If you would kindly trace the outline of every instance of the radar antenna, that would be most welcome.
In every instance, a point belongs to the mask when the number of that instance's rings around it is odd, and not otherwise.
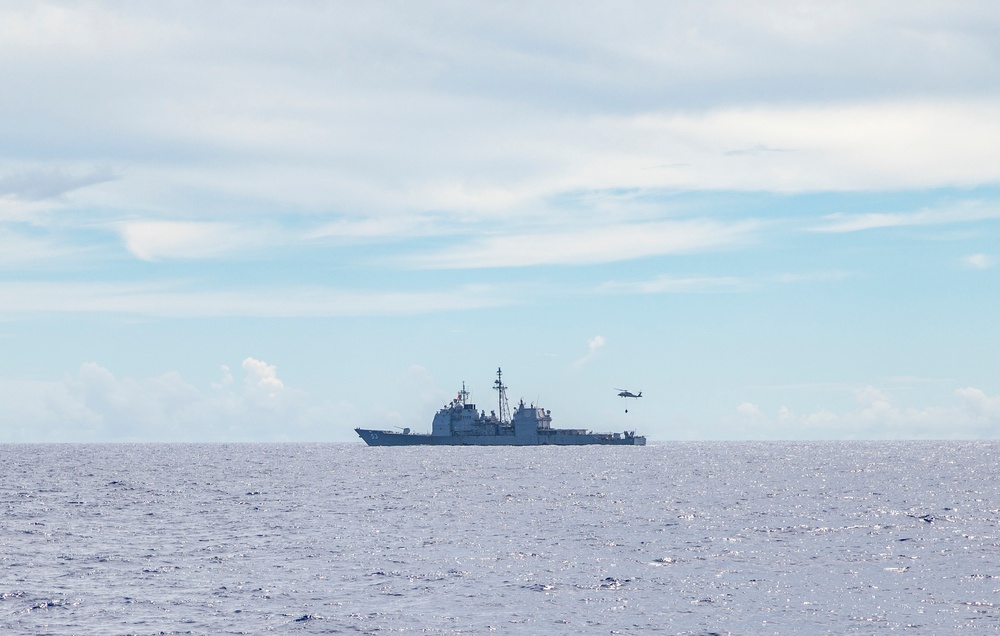
[[[499,416],[501,424],[506,425],[511,421],[510,409],[506,393],[507,388],[502,382],[502,371],[498,367],[497,377],[493,388],[498,391],[498,400]]]

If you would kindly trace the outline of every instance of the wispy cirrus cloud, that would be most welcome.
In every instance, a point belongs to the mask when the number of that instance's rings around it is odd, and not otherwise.
[[[9,228],[0,224],[0,269],[22,269],[29,265],[32,269],[45,269],[75,253],[75,250],[59,243],[51,237],[34,232],[27,232],[22,228],[13,227]]]
[[[8,316],[36,313],[118,313],[168,317],[283,317],[392,316],[471,310],[519,303],[515,288],[506,287],[467,285],[445,290],[413,291],[363,291],[314,286],[296,286],[213,289],[191,289],[181,283],[83,283],[35,282],[0,282],[0,305]]]
[[[810,228],[809,231],[820,233],[846,233],[885,228],[957,224],[1000,219],[1000,207],[973,201],[960,205],[942,208],[926,209],[911,212],[850,214],[838,213],[823,217],[824,223]]]
[[[603,283],[598,287],[598,291],[604,293],[645,294],[737,292],[750,289],[750,282],[744,278],[732,276],[711,277],[707,276],[679,276],[664,275],[642,281],[610,281]]]
[[[697,293],[732,293],[753,291],[769,285],[784,284],[821,283],[840,281],[853,276],[847,271],[822,271],[820,272],[792,273],[752,277],[748,276],[681,276],[665,274],[644,280],[634,281],[607,281],[597,286],[597,291],[601,293],[644,294]]]
[[[544,228],[538,230],[473,238],[447,246],[435,252],[406,257],[402,260],[415,268],[438,269],[523,267],[542,265],[579,265],[617,262],[652,256],[725,249],[751,243],[760,224],[755,219],[728,223],[705,219],[638,223],[625,223],[607,226]]]
[[[139,260],[152,261],[175,259],[186,260],[212,258],[236,253],[256,247],[280,243],[281,239],[272,232],[242,224],[223,222],[141,221],[120,222],[117,227],[128,251]]]
[[[107,166],[75,171],[71,171],[60,168],[27,168],[0,175],[0,197],[9,196],[31,201],[37,201],[53,198],[89,186],[116,180],[121,177]]]
[[[427,213],[415,212],[408,214],[373,216],[339,217],[333,220],[323,222],[316,227],[302,232],[299,238],[304,241],[317,241],[372,242],[410,240],[418,238],[454,235],[467,230],[451,218]]]
[[[513,7],[496,5],[454,15],[447,4],[398,5],[389,29],[380,10],[364,4],[327,12],[307,3],[234,9],[225,5],[192,5],[170,10],[155,5],[39,3],[6,10],[0,25],[0,53],[18,72],[5,74],[5,88],[19,99],[0,103],[0,128],[11,157],[70,154],[139,164],[169,197],[280,201],[280,208],[492,211],[584,188],[616,187],[775,191],[846,190],[995,183],[1000,173],[998,115],[1000,104],[988,88],[998,68],[989,34],[998,17],[985,5],[952,9],[943,6],[900,12],[890,6],[754,11],[737,2],[705,2],[679,16],[667,5],[639,2],[626,12],[603,5],[556,4],[530,17]],[[78,77],[96,90],[76,92],[73,100],[59,99],[67,77]],[[134,209],[151,196],[150,189],[135,189],[120,203]],[[877,53],[888,40],[894,48],[890,63]],[[22,192],[52,191],[31,186]]]

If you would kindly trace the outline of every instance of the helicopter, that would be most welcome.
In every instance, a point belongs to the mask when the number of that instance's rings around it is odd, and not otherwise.
[[[637,394],[625,389],[616,389],[614,390],[619,391],[618,396],[624,398],[642,398],[642,393],[640,390]],[[626,407],[625,411],[626,415],[628,413],[628,409]]]

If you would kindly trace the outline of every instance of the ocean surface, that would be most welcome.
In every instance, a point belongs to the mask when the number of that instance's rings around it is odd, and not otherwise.
[[[0,634],[677,634],[980,634],[1000,631],[1000,442],[736,443],[658,443],[646,447],[426,448],[369,448],[358,444],[198,445],[0,445]]]

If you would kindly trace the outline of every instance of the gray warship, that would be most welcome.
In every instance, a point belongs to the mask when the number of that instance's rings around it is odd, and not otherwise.
[[[503,445],[508,446],[559,445],[646,445],[646,438],[629,431],[618,433],[594,433],[584,429],[562,429],[552,428],[551,412],[534,405],[526,406],[522,399],[515,411],[511,414],[502,380],[502,372],[499,368],[493,388],[498,392],[498,410],[487,414],[468,401],[469,395],[464,383],[456,398],[439,410],[433,420],[431,433],[414,433],[408,428],[397,431],[356,428],[357,434],[370,446],[453,445]]]

